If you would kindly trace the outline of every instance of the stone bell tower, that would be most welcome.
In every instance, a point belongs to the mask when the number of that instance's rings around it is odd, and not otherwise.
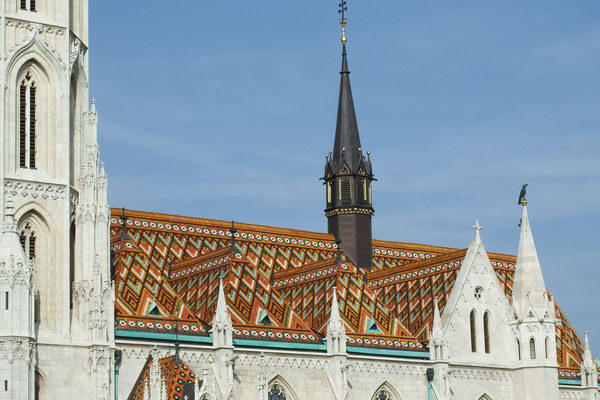
[[[0,94],[0,182],[3,188],[0,204],[3,225],[14,225],[14,235],[21,248],[20,265],[33,265],[31,276],[32,305],[29,314],[24,311],[18,314],[31,325],[32,367],[29,389],[0,371],[0,383],[7,381],[7,386],[15,389],[7,398],[0,389],[0,399],[32,399],[71,398],[71,392],[94,399],[110,399],[111,373],[111,348],[113,344],[113,292],[109,272],[108,224],[109,212],[106,195],[107,177],[99,161],[99,149],[96,136],[97,116],[94,102],[88,98],[88,0],[3,0],[0,5],[1,28],[0,45],[0,85],[5,88]],[[20,304],[9,300],[18,295],[15,285],[4,292],[8,299],[8,312]],[[2,330],[0,334],[0,346],[4,346],[19,332]],[[63,385],[65,374],[78,386],[70,388]],[[2,241],[2,251],[8,252],[7,244],[12,241]]]

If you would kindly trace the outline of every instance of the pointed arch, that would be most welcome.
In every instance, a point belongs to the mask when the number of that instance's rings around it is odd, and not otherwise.
[[[478,400],[492,400],[492,398],[486,394],[482,394],[484,395],[480,396]]]
[[[470,313],[470,317],[469,326],[470,324],[471,349],[472,353],[477,351],[477,330],[476,326],[477,314],[475,310],[473,309]]]
[[[68,123],[62,118],[55,118],[67,105],[68,97],[62,82],[69,78],[63,72],[66,66],[61,64],[47,47],[42,43],[36,32],[30,40],[14,51],[7,65],[6,81],[7,85],[5,107],[4,112],[17,116],[6,120],[5,147],[13,150],[8,166],[10,172],[16,172],[24,168],[34,168],[44,172],[53,177],[57,176],[60,158],[56,153],[62,144],[65,149],[68,143],[63,144],[58,135]]]
[[[284,378],[278,375],[273,378],[269,382],[267,395],[269,400],[298,400],[297,395],[289,384]]]
[[[372,395],[371,400],[402,400],[402,398],[396,390],[390,383],[386,381],[379,386],[374,392],[373,397]]]
[[[487,311],[484,314],[483,322],[484,338],[484,347],[485,353],[489,353],[491,352],[490,339],[490,331],[489,327],[490,319],[490,313],[491,312]]]
[[[55,261],[56,249],[56,232],[53,222],[47,212],[40,205],[33,203],[29,203],[18,210],[15,216],[16,218],[18,231],[22,238],[21,243],[25,248],[25,254],[33,258],[35,263],[35,286],[37,290],[34,303],[34,319],[37,330],[40,324],[50,322],[55,312],[53,302],[62,292],[62,282],[60,278],[62,271],[62,267],[58,267]]]
[[[46,388],[46,383],[45,385],[46,380],[44,376],[40,370],[37,368],[35,369],[34,384],[34,393],[33,400],[44,400],[47,398],[45,394]]]
[[[530,359],[536,359],[536,343],[534,338],[532,336],[529,341],[529,347],[530,355]]]

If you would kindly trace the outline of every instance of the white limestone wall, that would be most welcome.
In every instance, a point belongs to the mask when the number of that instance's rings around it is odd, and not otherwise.
[[[101,396],[92,396],[92,383],[90,371],[91,367],[91,362],[90,351],[87,347],[56,345],[44,345],[40,344],[38,347],[38,361],[37,372],[41,378],[40,381],[40,399],[49,399],[77,400],[86,399],[103,399]]]
[[[287,400],[298,400],[314,398],[336,400],[344,399],[344,388],[340,385],[336,385],[336,375],[339,358],[334,359],[326,354],[276,351],[265,349],[235,349],[234,392],[238,399],[259,399],[259,386],[261,375],[267,384],[279,383],[289,395]],[[429,361],[417,361],[373,358],[358,356],[350,356],[344,361],[348,367],[348,399],[371,399],[380,388],[384,388],[394,395],[394,400],[427,399],[427,383],[425,372]],[[119,398],[127,398],[131,391],[150,353],[155,348],[151,345],[122,343],[117,343],[117,348],[123,349],[123,359],[119,374]],[[216,379],[218,387],[227,380],[219,379],[216,375],[218,369],[215,363],[214,349],[207,347],[203,348],[181,345],[180,357],[202,378],[203,368],[208,370],[209,381]],[[174,354],[174,346],[156,346],[157,355],[163,357]],[[260,364],[262,354],[264,363]]]

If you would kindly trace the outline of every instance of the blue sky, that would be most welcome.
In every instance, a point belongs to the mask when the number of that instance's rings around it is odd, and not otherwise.
[[[598,304],[600,273],[600,73],[600,2],[589,0],[571,2],[548,0],[489,2],[458,1],[374,2],[348,0],[348,48],[352,84],[363,148],[371,151],[375,175],[373,229],[375,238],[467,248],[474,234],[471,227],[477,217],[483,226],[482,237],[488,251],[516,254],[520,208],[515,202],[522,183],[529,182],[529,212],[546,283],[579,333],[589,329],[594,353],[600,355],[600,322]],[[169,2],[153,0],[124,2],[108,0],[91,3],[91,89],[100,113],[99,141],[109,177],[109,199],[112,206],[321,231],[326,231],[323,189],[318,179],[323,174],[324,154],[332,147],[339,85],[340,51],[337,0],[304,2],[258,1]]]

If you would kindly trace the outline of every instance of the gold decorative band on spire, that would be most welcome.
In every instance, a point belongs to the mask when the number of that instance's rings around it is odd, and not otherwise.
[[[347,20],[344,18],[342,18],[340,24],[341,22],[342,32],[341,42],[344,44],[347,42],[347,38],[345,32],[345,27],[347,23]]]
[[[526,199],[522,199],[521,202],[522,205],[525,206],[529,203],[528,202]]]

